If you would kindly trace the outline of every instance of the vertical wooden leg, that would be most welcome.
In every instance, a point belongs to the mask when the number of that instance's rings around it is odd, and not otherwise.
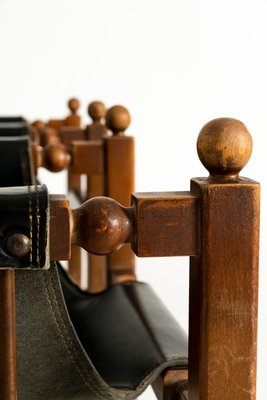
[[[192,183],[192,189],[194,193],[198,193],[201,199],[200,211],[201,221],[201,242],[200,257],[192,257],[190,268],[189,357],[189,400],[255,400],[256,370],[257,316],[259,217],[259,184],[244,178],[233,182],[229,181],[225,183],[215,179],[195,179]]]
[[[0,336],[0,400],[17,400],[17,385],[16,362],[16,320],[15,297],[15,289],[14,270],[2,270],[0,273],[0,327],[1,331]]]
[[[80,247],[73,245],[71,247],[71,259],[69,262],[69,268],[68,272],[70,277],[73,282],[79,286],[81,286],[82,273],[81,268],[81,251]]]

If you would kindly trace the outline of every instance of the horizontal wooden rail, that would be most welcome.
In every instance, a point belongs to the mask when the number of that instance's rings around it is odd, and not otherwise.
[[[52,260],[65,260],[71,258],[71,244],[78,245],[91,253],[101,255],[108,254],[119,249],[124,243],[131,243],[135,254],[142,257],[148,257],[197,255],[197,204],[198,198],[188,192],[171,192],[169,193],[152,193],[136,194],[132,196],[132,207],[124,207],[112,199],[104,197],[97,197],[89,200],[75,210],[71,210],[68,201],[65,196],[57,195],[50,196],[50,256]]]

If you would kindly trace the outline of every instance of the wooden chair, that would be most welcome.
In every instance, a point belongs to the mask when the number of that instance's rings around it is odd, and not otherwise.
[[[88,112],[94,122],[77,132],[77,128],[69,127],[63,127],[57,136],[61,138],[61,144],[53,143],[46,145],[42,150],[34,145],[34,157],[38,166],[43,166],[54,172],[58,172],[68,167],[68,192],[73,204],[77,207],[84,201],[95,196],[103,195],[112,197],[126,206],[130,206],[130,196],[134,189],[134,137],[125,136],[125,131],[130,123],[130,114],[124,106],[113,106],[106,112],[104,104],[98,101],[89,104]],[[89,275],[88,286],[83,284],[81,248],[73,245],[72,258],[69,263],[69,273],[73,281],[81,287],[86,288],[92,293],[96,293],[105,289],[109,284],[125,280],[135,279],[135,270],[134,255],[128,244],[115,253],[106,257],[89,254],[86,269]],[[82,176],[86,178],[86,189],[82,188],[81,181]],[[104,116],[106,124],[102,124]],[[77,137],[82,138],[84,140],[76,140]],[[37,153],[39,150],[39,158]]]
[[[192,179],[190,192],[152,193],[133,194],[131,207],[123,207],[110,198],[93,198],[72,212],[66,199],[61,196],[50,196],[49,244],[51,260],[70,259],[71,244],[75,244],[94,254],[107,254],[119,248],[125,243],[131,243],[136,255],[143,257],[189,255],[190,259],[190,280],[188,389],[186,382],[186,356],[184,351],[169,358],[180,345],[183,349],[184,337],[155,297],[140,284],[132,282],[117,284],[102,294],[94,295],[77,292],[61,271],[61,281],[69,314],[79,337],[90,358],[99,361],[98,368],[109,384],[108,388],[82,356],[77,346],[76,353],[72,352],[75,339],[62,314],[64,328],[61,332],[65,350],[72,355],[72,377],[77,384],[67,385],[68,392],[82,390],[81,400],[88,389],[92,398],[136,398],[148,383],[154,382],[159,398],[169,399],[238,400],[255,400],[257,320],[258,256],[259,232],[259,184],[249,179],[239,177],[239,173],[250,157],[252,145],[251,135],[240,121],[224,118],[212,121],[204,126],[198,137],[198,153],[201,161],[211,175],[207,178]],[[124,297],[137,311],[154,347],[165,360],[158,367],[146,372],[146,378],[134,387],[112,387],[112,373],[115,373],[116,357],[110,357],[107,371],[100,354],[115,350],[117,356],[130,335],[135,339],[139,335],[123,329],[128,322],[132,322],[133,315],[120,315],[121,325],[114,324],[107,318],[111,331],[103,330],[105,315],[112,307],[116,292],[122,290],[128,295]],[[56,282],[55,275],[53,271],[29,272],[27,277],[31,282],[31,290],[36,293],[34,299],[41,298],[42,292],[36,282],[43,277],[46,293],[50,293],[51,308],[55,321],[61,324],[57,314],[61,311],[60,294],[55,284],[51,290],[49,282]],[[7,378],[3,400],[11,400],[14,387],[14,365],[6,355],[14,350],[14,343],[11,339],[14,329],[9,328],[9,334],[1,338],[0,351],[4,361],[0,375]],[[38,335],[45,335],[51,316],[43,306],[40,318],[46,317],[42,331],[30,319],[22,328],[38,331]],[[1,326],[8,326],[7,315],[14,316],[11,299],[2,303],[7,308],[0,307]],[[9,271],[1,271],[2,285],[2,299],[10,297]],[[26,308],[29,317],[33,312],[33,305],[28,296],[24,296],[20,311]],[[39,214],[35,215],[40,227],[45,225],[46,207],[43,201]],[[44,189],[40,188],[30,196],[32,209],[39,198],[40,206]],[[60,387],[60,382],[70,382],[63,377],[54,388],[58,396],[66,387]],[[26,282],[22,271],[17,271],[18,287]],[[170,370],[160,381],[159,373],[172,366],[178,368]],[[124,355],[130,368],[132,354],[126,351]],[[116,313],[123,304],[114,302]],[[30,344],[17,335],[25,347]],[[55,383],[54,374],[49,376],[49,382]],[[96,327],[95,340],[90,336]],[[25,380],[29,379],[26,372],[22,371]],[[54,339],[52,329],[48,340]],[[125,335],[118,334],[121,328]],[[57,357],[54,366],[58,367]],[[104,307],[96,309],[102,303]],[[30,335],[28,339],[33,346]]]

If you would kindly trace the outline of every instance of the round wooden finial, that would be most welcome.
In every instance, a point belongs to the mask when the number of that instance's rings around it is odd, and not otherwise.
[[[44,122],[40,120],[34,120],[36,121],[32,122],[32,126],[38,130],[36,131],[40,131],[45,128],[46,125],[45,122]]]
[[[65,146],[61,144],[53,144],[46,146],[43,150],[42,161],[42,165],[50,171],[53,172],[59,172],[63,170],[69,165],[70,161],[70,156],[68,152],[66,150]]]
[[[76,113],[80,106],[80,101],[76,98],[70,98],[68,102],[68,106],[71,112],[71,114],[76,114]]]
[[[112,131],[114,135],[119,135],[119,134],[123,135],[125,130],[127,129],[130,124],[131,120],[131,117],[129,112],[125,107],[118,105],[109,108],[106,115],[106,124],[108,128]]]
[[[59,143],[60,140],[59,139],[58,133],[56,129],[51,127],[46,127],[40,131],[40,145],[44,147],[46,146],[46,145]]]
[[[91,253],[101,255],[108,254],[120,248],[128,239],[131,233],[132,226],[128,215],[123,207],[119,203],[112,199],[105,197],[96,197],[84,202],[80,208],[73,210],[74,222],[73,240],[72,243],[76,243]]]
[[[247,163],[250,157],[252,150],[252,139],[250,134],[245,125],[241,121],[230,118],[218,118],[207,123],[200,131],[197,142],[197,149],[200,160],[207,170],[213,175],[237,176],[242,169]]]
[[[99,101],[93,101],[95,102],[91,102],[88,107],[88,113],[94,122],[98,122],[103,118],[105,117],[106,113],[106,109],[105,104]]]

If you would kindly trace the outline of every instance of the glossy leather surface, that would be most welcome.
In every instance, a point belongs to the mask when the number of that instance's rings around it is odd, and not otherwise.
[[[49,268],[49,261],[47,251],[48,203],[48,195],[46,186],[35,186],[8,188],[0,188],[0,268],[45,268]],[[6,250],[6,245],[8,238],[12,235],[19,233],[25,235],[30,241],[30,248],[28,254],[21,258],[12,257]]]
[[[85,293],[74,287],[62,270],[60,276],[67,307],[76,331],[83,346],[99,373],[109,385],[115,388],[124,389],[133,389],[137,387],[145,376],[161,365],[172,360],[174,365],[178,367],[187,367],[187,338],[184,332],[149,285],[141,282],[130,282],[116,285],[102,293],[97,295],[92,295]]]
[[[27,125],[25,122],[13,121],[1,121],[0,119],[0,136],[24,136],[29,134],[29,130]]]
[[[18,399],[23,400],[101,400],[136,399],[145,389],[163,370],[170,366],[183,366],[187,364],[187,343],[185,335],[158,298],[148,285],[138,282],[120,284],[99,295],[89,295],[78,290],[68,279],[60,268],[60,280],[55,265],[51,264],[50,269],[44,271],[16,270],[17,336],[18,364]],[[38,216],[41,207],[43,220],[38,220],[45,236],[48,227],[46,223],[47,198],[33,186],[30,194],[28,188],[2,189],[2,203],[0,207],[2,227],[1,241],[5,239],[5,230],[12,222],[17,228],[23,220],[29,228],[30,215],[33,221],[34,240],[43,239],[37,232]],[[18,186],[34,184],[30,163],[29,140],[28,136],[2,137],[0,132],[0,186]],[[33,242],[33,259],[37,256],[36,243]],[[19,267],[32,265],[26,258]],[[2,250],[0,264],[4,264],[6,255]],[[65,304],[65,300],[68,306],[68,314]],[[6,209],[13,215],[6,214]]]
[[[30,156],[29,136],[14,136],[12,137],[2,136],[0,131],[0,187],[20,186],[25,185],[30,185],[34,183],[31,165],[29,162]]]
[[[24,118],[21,116],[9,116],[5,115],[7,116],[0,116],[0,124],[3,123],[25,122]]]

